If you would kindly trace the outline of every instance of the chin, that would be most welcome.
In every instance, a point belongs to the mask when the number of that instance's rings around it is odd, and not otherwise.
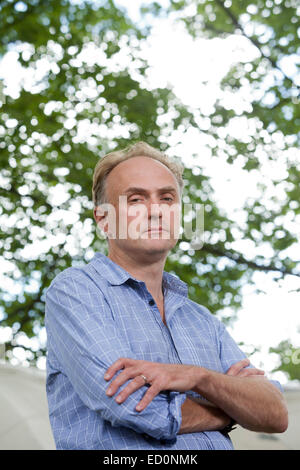
[[[116,243],[122,251],[127,252],[135,253],[140,253],[144,252],[146,254],[157,254],[161,253],[162,254],[166,254],[176,245],[178,240],[170,239],[154,239],[149,238],[143,239],[144,238],[133,239],[127,238],[129,239],[117,240],[116,239]]]
[[[138,242],[139,247],[141,247],[147,250],[162,251],[168,251],[172,249],[176,244],[178,240],[162,239],[141,239],[139,243]]]

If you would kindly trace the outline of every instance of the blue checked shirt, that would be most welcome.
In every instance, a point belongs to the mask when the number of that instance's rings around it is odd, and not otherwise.
[[[204,307],[188,299],[188,285],[167,271],[163,272],[164,303],[167,326],[163,324],[159,311],[144,282],[134,278],[126,271],[103,254],[97,253],[89,263],[81,267],[71,267],[58,274],[47,291],[46,298],[47,362],[47,392],[50,421],[57,449],[100,449],[107,450],[120,449],[173,450],[234,449],[229,436],[217,431],[178,434],[181,424],[181,406],[188,395],[198,396],[195,392],[180,393],[173,391],[162,392],[140,413],[134,409],[147,389],[147,385],[131,394],[123,404],[116,404],[115,397],[108,397],[105,392],[109,384],[103,377],[107,368],[120,357],[125,357],[155,362],[192,364],[225,373],[231,365],[246,357],[227,332],[223,324]]]

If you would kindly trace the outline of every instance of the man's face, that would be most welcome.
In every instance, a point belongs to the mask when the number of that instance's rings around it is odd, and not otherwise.
[[[166,255],[176,244],[179,237],[180,215],[181,204],[178,183],[172,172],[160,162],[148,157],[141,156],[129,159],[117,165],[109,174],[106,181],[106,196],[109,203],[114,206],[116,218],[115,225],[116,230],[113,236],[109,235],[109,247],[127,252],[157,255]],[[115,227],[109,226],[109,220],[105,219],[108,224],[104,225],[104,230],[110,232]]]

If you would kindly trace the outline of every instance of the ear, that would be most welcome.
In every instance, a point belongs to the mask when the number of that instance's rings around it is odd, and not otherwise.
[[[95,220],[98,227],[105,233],[107,232],[108,228],[108,220],[107,222],[108,216],[107,211],[106,211],[100,206],[96,206],[93,211],[94,217]]]

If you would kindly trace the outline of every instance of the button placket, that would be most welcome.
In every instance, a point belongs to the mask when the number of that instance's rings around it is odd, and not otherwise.
[[[152,299],[148,299],[148,304],[153,307],[154,305],[155,315],[155,319],[157,322],[161,330],[162,334],[168,343],[170,344],[170,338],[168,333],[168,329],[163,323],[161,319],[160,313],[157,306],[155,301]],[[174,356],[172,349],[172,347],[169,349],[171,349],[168,353],[170,363],[174,362],[174,359],[172,362],[170,355]]]
[[[168,343],[169,343],[170,347],[169,359],[171,359],[170,356],[171,353],[172,359],[171,363],[182,363],[181,359],[180,358],[171,333],[168,327],[161,321],[161,317],[160,319],[156,318],[157,322],[158,322],[161,329],[163,335]],[[154,309],[158,311],[159,317],[160,317],[160,313],[154,299],[150,298],[152,299],[148,299],[148,304],[153,307],[153,306],[157,307]]]

